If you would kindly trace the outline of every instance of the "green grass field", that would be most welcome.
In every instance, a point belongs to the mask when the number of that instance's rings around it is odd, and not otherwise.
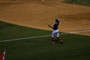
[[[72,0],[65,0],[66,3],[77,4],[79,5],[90,6],[90,0],[77,0],[73,2]]]
[[[50,36],[46,37],[38,38],[27,39],[16,41],[0,42],[0,54],[2,53],[4,48],[6,48],[6,60],[90,60],[90,36],[75,35],[73,34],[63,34],[65,35],[60,35],[63,37],[64,41],[64,45],[59,44],[56,40],[54,47],[50,42]],[[21,26],[19,26],[3,22],[0,22],[0,41],[6,40],[9,39],[21,38],[26,37],[38,36],[49,35],[51,34],[51,31],[40,30],[38,29],[29,28]]]

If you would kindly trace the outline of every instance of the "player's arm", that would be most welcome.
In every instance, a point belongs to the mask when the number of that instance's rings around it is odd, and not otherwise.
[[[54,28],[49,24],[48,23],[48,28],[49,26],[52,30]]]
[[[59,23],[62,23],[60,22],[64,23],[64,21],[58,20],[56,21],[59,26]]]
[[[57,20],[60,22],[64,23],[64,21],[62,20]]]

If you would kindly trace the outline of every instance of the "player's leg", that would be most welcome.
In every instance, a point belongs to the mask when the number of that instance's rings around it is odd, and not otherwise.
[[[63,39],[62,39],[60,35],[59,37],[59,32],[57,32],[57,35],[56,33],[58,41],[62,44],[63,44]]]
[[[54,30],[52,33],[51,39],[51,43],[54,44],[54,40],[55,32]]]

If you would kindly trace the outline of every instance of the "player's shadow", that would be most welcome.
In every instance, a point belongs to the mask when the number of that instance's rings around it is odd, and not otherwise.
[[[59,41],[56,37],[54,40],[54,42],[59,43]],[[48,39],[48,41],[51,41],[51,39]]]
[[[58,43],[59,41],[60,40],[56,39],[53,41]]]

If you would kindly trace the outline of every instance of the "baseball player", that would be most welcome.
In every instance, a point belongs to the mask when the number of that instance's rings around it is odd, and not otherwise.
[[[60,22],[57,18],[55,21],[55,24],[53,26],[49,25],[48,26],[52,29],[53,29],[52,35],[51,38],[51,43],[54,44],[54,36],[56,35],[57,38],[60,43],[63,44],[63,41],[59,35],[59,32],[58,27]]]

